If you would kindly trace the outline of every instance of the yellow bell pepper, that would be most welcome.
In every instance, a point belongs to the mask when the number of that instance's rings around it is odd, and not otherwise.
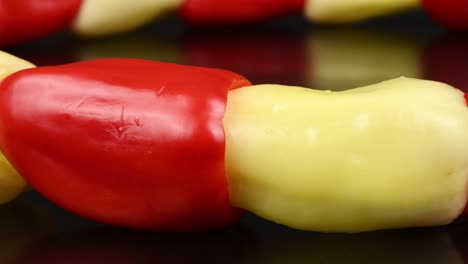
[[[0,204],[5,203],[13,199],[25,190],[26,185],[27,185],[25,181],[12,166],[7,160],[4,155],[0,153]],[[0,51],[0,80],[17,71],[24,69],[35,67],[34,65],[29,62],[16,57],[7,53]]]
[[[73,24],[72,28],[75,33],[85,36],[95,36],[119,33],[131,30],[150,22],[156,18],[164,15],[182,5],[182,0],[135,0],[131,1],[123,0],[83,0],[79,13]]]
[[[305,15],[313,21],[321,23],[346,23],[360,21],[381,16],[388,15],[408,9],[417,7],[421,4],[419,0],[306,0]]]
[[[440,225],[449,223],[461,213],[465,205],[468,173],[468,111],[463,92],[442,83],[405,78],[400,78],[369,86],[341,92],[321,91],[303,88],[274,85],[261,85],[230,91],[225,117],[223,121],[226,135],[226,161],[231,203],[272,221],[298,229],[327,232],[357,232],[384,229]]]
[[[33,64],[25,60],[19,58],[6,52],[0,51],[0,80],[1,80],[15,72],[25,69],[36,67]]]

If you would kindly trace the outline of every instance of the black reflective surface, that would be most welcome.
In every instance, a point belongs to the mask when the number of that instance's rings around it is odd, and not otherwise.
[[[178,21],[170,19],[129,34],[107,38],[82,40],[63,34],[7,49],[11,53],[29,60],[39,65],[52,65],[102,57],[132,57],[229,69],[242,74],[255,83],[276,83],[305,86],[317,89],[344,90],[401,76],[429,79],[446,82],[468,92],[468,34],[459,34],[443,31],[422,13],[416,12],[358,25],[337,27],[318,27],[310,25],[300,18],[290,18],[272,23],[241,28],[211,29],[189,28]],[[167,234],[133,231],[99,224],[73,215],[52,204],[35,192],[23,194],[15,203],[0,207],[0,263],[73,263],[262,263],[431,263],[462,264],[468,257],[468,224],[464,218],[444,227],[350,234],[323,234],[293,230],[247,214],[239,225],[225,231],[205,234]]]

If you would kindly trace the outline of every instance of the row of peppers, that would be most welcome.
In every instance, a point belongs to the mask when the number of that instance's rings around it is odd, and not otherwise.
[[[238,222],[246,209],[266,219],[298,229],[328,232],[357,232],[384,229],[448,224],[461,215],[466,205],[468,173],[468,111],[464,93],[446,84],[418,79],[400,78],[342,92],[320,91],[298,87],[275,85],[253,85],[241,75],[223,70],[132,59],[102,59],[48,67],[37,67],[10,54],[2,53],[0,59],[4,79],[0,85],[0,148],[5,157],[2,163],[1,200],[6,203],[21,193],[27,183],[54,203],[78,215],[104,223],[140,229],[173,232],[209,231],[225,228]]]
[[[70,27],[77,34],[87,36],[97,36],[118,33],[136,28],[164,15],[173,10],[180,9],[180,13],[184,20],[191,24],[215,25],[249,23],[262,21],[272,18],[300,12],[304,12],[310,20],[321,23],[348,23],[388,14],[418,6],[421,1],[428,12],[438,21],[451,28],[460,29],[468,29],[468,5],[464,0],[366,0],[362,1],[344,0],[198,0],[135,0],[130,3],[125,0],[44,0],[39,2],[35,0],[19,0],[15,1],[4,0],[0,2],[0,45],[5,46],[42,37]]]

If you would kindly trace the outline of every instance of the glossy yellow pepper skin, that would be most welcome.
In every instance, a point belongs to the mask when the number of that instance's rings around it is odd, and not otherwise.
[[[114,34],[129,31],[152,21],[152,20],[164,15],[182,5],[182,0],[134,0],[130,1],[124,0],[83,0],[82,6],[77,17],[74,22],[72,28],[74,32],[80,35],[88,37]]]
[[[468,171],[468,111],[463,92],[442,83],[404,78],[399,78],[369,86],[340,92],[322,91],[303,88],[274,85],[261,85],[230,91],[224,122],[226,138],[226,161],[231,203],[272,221],[298,229],[326,232],[357,232],[386,229],[442,225],[450,222],[460,214],[465,206]]]
[[[322,23],[349,23],[361,21],[380,16],[389,15],[409,9],[418,7],[420,4],[419,0],[306,0],[305,14],[311,21]]]
[[[17,197],[21,193],[22,193],[27,185],[25,181],[12,166],[4,156],[1,152],[0,155],[0,204],[8,202]],[[34,65],[29,62],[16,57],[7,53],[0,51],[0,80],[17,71],[24,69],[35,67]]]

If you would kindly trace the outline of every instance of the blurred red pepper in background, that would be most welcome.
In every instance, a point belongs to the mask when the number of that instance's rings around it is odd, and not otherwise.
[[[75,17],[81,5],[81,0],[13,0],[0,0],[0,45],[3,46],[15,44],[19,42],[27,41],[43,37],[61,30],[67,27]]]
[[[183,19],[192,24],[206,24],[211,26],[221,24],[232,24],[256,22],[274,18],[279,16],[302,12],[305,4],[305,0],[185,0],[181,10],[181,15]]]
[[[423,5],[426,11],[438,22],[448,28],[458,30],[468,30],[468,2],[465,0],[422,0]]]

